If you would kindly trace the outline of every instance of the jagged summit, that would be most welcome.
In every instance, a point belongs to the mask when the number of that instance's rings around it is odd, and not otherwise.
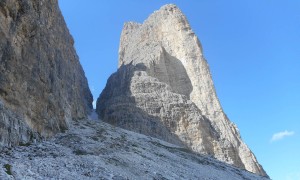
[[[200,42],[192,30],[188,21],[186,17],[176,5],[172,4],[167,4],[156,11],[147,18],[142,24],[134,22],[125,23],[122,32],[120,45],[119,52],[119,66],[130,63],[132,61],[134,65],[140,62],[150,61],[152,59],[146,57],[142,59],[138,58],[135,59],[127,58],[123,51],[124,48],[132,48],[133,44],[130,42],[135,41],[139,41],[137,42],[140,46],[134,51],[141,51],[145,45],[151,45],[155,47],[160,46],[167,48],[171,46],[166,43],[173,43],[172,48],[175,48],[176,44],[174,43],[183,43],[188,39],[189,41],[197,46],[199,51],[194,53],[189,53],[189,55],[196,54],[202,56],[202,48]],[[177,36],[179,34],[184,35],[181,40],[179,35]],[[188,34],[189,38],[185,37]],[[153,42],[149,43],[151,39]],[[190,50],[193,51],[194,49]]]
[[[196,152],[212,155],[218,159],[255,173],[267,175],[247,146],[241,139],[238,129],[227,117],[223,110],[217,97],[207,62],[204,57],[200,41],[192,30],[187,19],[176,5],[170,4],[162,7],[141,24],[131,22],[125,24],[121,36],[119,51],[119,70],[110,77],[105,88],[97,101],[97,112],[103,120],[121,127],[168,141],[186,146]]]
[[[177,19],[184,18],[186,22],[187,20],[187,19],[180,9],[174,4],[167,4],[163,6],[158,10],[153,12],[144,22],[144,24],[146,23],[153,18],[156,18],[157,16],[164,17],[164,19],[162,18],[161,17],[160,21],[164,21],[169,18],[166,17],[170,16],[174,19],[179,18]]]
[[[169,10],[175,9],[174,8],[179,10],[179,9],[176,4],[169,3],[171,4],[166,4],[162,6],[161,6],[159,10],[153,12],[161,11],[166,10],[168,11]]]
[[[165,21],[163,20],[168,21],[168,19],[167,18],[163,19],[161,19],[161,14],[164,14],[165,17],[167,17],[167,15],[172,15],[173,17],[171,18],[178,17],[176,18],[184,17],[185,20],[187,21],[187,20],[184,15],[178,7],[174,4],[168,4],[163,6],[159,9],[160,10],[154,11],[154,13],[149,16],[143,23],[134,22],[134,21],[125,22],[123,27],[123,31],[127,29],[134,29],[139,28],[139,27],[148,23],[151,24],[153,20]],[[159,15],[159,19],[155,19],[158,18]]]
[[[178,5],[172,4],[167,4],[163,6],[158,10],[154,11],[148,18],[148,19],[145,20],[144,23],[148,21],[150,19],[158,14],[171,15],[175,16],[172,18],[176,17],[178,18],[184,16],[185,16],[182,12],[177,6]]]

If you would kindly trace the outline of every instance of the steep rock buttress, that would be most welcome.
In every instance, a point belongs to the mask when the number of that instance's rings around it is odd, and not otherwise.
[[[73,46],[74,42],[66,26],[65,22],[59,9],[57,0],[1,0],[0,5],[0,113],[0,147],[16,145],[29,142],[30,140],[52,136],[53,134],[63,131],[68,128],[68,122],[73,119],[80,119],[85,118],[92,108],[92,98],[84,72],[79,62],[77,55]]]
[[[142,24],[131,22],[125,24],[122,32],[119,53],[119,70],[109,78],[106,86],[97,101],[97,112],[103,120],[121,127],[165,140],[172,143],[186,146],[196,152],[212,155],[222,161],[261,175],[267,175],[245,143],[241,139],[238,129],[225,115],[216,94],[208,65],[202,53],[202,48],[198,39],[192,30],[186,18],[175,5],[167,5],[155,12]]]

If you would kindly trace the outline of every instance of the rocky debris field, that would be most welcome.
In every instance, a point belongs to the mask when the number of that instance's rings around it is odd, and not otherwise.
[[[118,128],[100,121],[85,120],[72,122],[70,129],[65,133],[58,134],[54,137],[44,141],[31,144],[23,144],[17,147],[4,149],[0,154],[0,180],[27,179],[110,179],[191,179],[220,180],[229,179],[233,180],[238,179],[268,179],[223,163],[213,158],[196,154],[184,148],[153,138]]]

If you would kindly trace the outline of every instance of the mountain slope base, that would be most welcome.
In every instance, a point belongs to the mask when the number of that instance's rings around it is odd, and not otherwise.
[[[81,121],[79,122],[73,122],[69,131],[65,133],[57,135],[51,139],[40,143],[28,144],[10,149],[6,149],[0,153],[0,179],[47,179],[55,177],[59,179],[142,179],[229,179],[233,180],[242,179],[269,179],[234,167],[209,157],[200,155],[193,153],[188,150],[157,139],[121,129],[102,122],[90,121]]]

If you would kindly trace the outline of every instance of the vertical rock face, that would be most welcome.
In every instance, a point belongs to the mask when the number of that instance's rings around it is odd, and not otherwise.
[[[97,112],[103,120],[121,127],[165,140],[177,144],[185,145],[196,152],[213,155],[218,159],[261,175],[267,175],[247,146],[241,139],[238,129],[227,117],[223,111],[216,94],[208,65],[202,53],[202,48],[198,39],[192,30],[186,18],[175,5],[167,5],[155,12],[142,24],[130,22],[125,24],[122,32],[119,53],[119,70],[110,77],[104,90],[97,101]]]
[[[78,119],[85,118],[92,107],[92,97],[82,68],[79,62],[77,55],[73,46],[74,42],[67,28],[58,6],[57,0],[1,0],[0,5],[0,113],[0,147],[14,145],[27,142],[34,138],[47,137],[64,130],[68,127],[68,122],[72,119]]]

